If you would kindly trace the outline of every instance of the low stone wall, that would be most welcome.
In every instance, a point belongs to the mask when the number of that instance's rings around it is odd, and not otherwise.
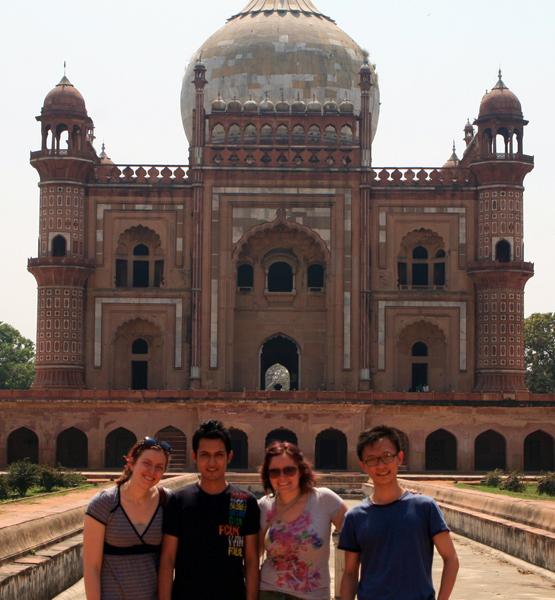
[[[82,507],[36,519],[17,525],[0,529],[0,599],[5,600],[49,600],[77,582],[82,576],[82,534],[83,518],[87,503],[83,503]],[[163,480],[163,486],[169,489],[178,489],[198,479],[194,473]],[[65,537],[63,541],[55,541]]]
[[[442,510],[451,529],[455,532],[543,568],[555,571],[555,507],[543,503],[487,494],[476,491],[460,489],[420,482],[404,480],[400,482],[405,489],[430,496],[435,498]],[[372,491],[372,484],[366,483],[362,488],[368,496]]]

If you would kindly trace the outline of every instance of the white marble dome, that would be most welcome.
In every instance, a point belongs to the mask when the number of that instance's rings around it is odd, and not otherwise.
[[[192,112],[195,96],[193,81],[195,64],[200,58],[206,67],[205,110],[210,110],[211,103],[219,94],[226,102],[236,98],[244,103],[250,98],[260,103],[266,96],[275,103],[283,98],[292,104],[299,95],[307,104],[314,98],[323,104],[328,100],[334,100],[339,104],[346,99],[353,103],[355,112],[360,112],[359,70],[365,59],[364,51],[328,17],[324,15],[308,0],[251,0],[243,10],[230,18],[225,25],[211,36],[193,56],[186,70],[181,91],[181,112],[187,139],[192,141]],[[376,74],[372,66],[374,84],[371,89],[370,110],[372,114],[372,134],[376,132],[379,110],[379,91]]]

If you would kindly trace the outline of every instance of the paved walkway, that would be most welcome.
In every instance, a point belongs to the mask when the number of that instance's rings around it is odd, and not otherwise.
[[[555,574],[539,575],[540,571],[524,562],[455,534],[454,538],[461,565],[458,580],[451,600],[553,600],[555,596]],[[60,595],[54,600],[85,600],[83,580]],[[440,558],[435,556],[433,572],[436,589],[438,589],[442,563]]]
[[[550,574],[526,563],[483,545],[460,536],[454,536],[455,542],[460,559],[461,567],[452,600],[553,600],[555,596],[555,574]],[[27,520],[70,509],[83,504],[98,491],[98,487],[84,490],[76,490],[60,495],[38,498],[31,498],[27,501],[0,505],[0,527],[16,524]],[[82,580],[58,596],[55,600],[86,600]],[[441,560],[438,556],[434,562],[434,578],[437,588],[441,571]],[[354,505],[358,501],[348,500],[348,505]],[[333,567],[333,557],[330,565]]]

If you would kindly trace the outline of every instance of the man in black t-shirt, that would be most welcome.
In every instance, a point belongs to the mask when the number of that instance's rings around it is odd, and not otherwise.
[[[207,421],[201,425],[193,437],[193,454],[200,476],[199,482],[188,486],[171,495],[164,513],[163,540],[159,574],[159,600],[257,600],[259,584],[258,577],[258,533],[260,525],[260,514],[256,498],[249,492],[227,483],[226,478],[226,468],[232,457],[231,440],[228,432],[219,421]],[[175,579],[172,584],[172,575],[175,567]]]

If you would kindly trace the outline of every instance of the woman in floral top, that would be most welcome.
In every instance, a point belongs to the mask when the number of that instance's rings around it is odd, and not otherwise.
[[[266,494],[259,502],[261,513],[261,550],[266,553],[261,569],[260,600],[330,600],[330,589],[329,560],[331,524],[340,530],[347,507],[338,495],[326,488],[316,488],[312,469],[297,446],[288,442],[274,442],[267,448],[261,474]]]

